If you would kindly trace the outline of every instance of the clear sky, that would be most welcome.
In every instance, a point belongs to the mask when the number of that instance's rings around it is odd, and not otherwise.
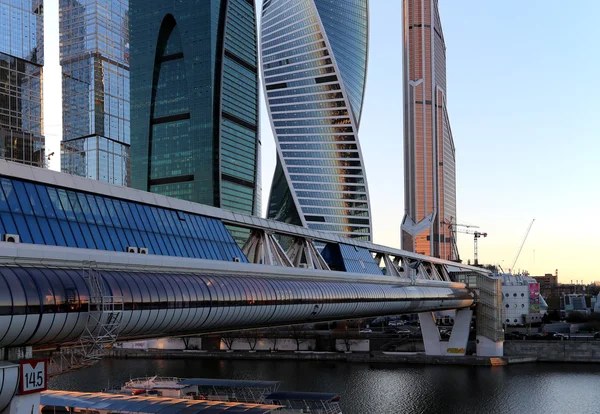
[[[500,264],[506,270],[510,268],[531,220],[535,221],[516,267],[537,275],[558,271],[562,284],[577,280],[592,281],[600,279],[593,257],[600,247],[600,220],[596,216],[600,209],[600,129],[600,87],[599,80],[600,2],[596,0],[563,1],[557,0],[440,0],[440,9],[447,50],[447,102],[456,148],[457,170],[457,221],[477,225],[489,236],[479,242],[480,262]],[[402,114],[402,51],[401,0],[370,0],[370,51],[366,94],[359,137],[365,162],[371,199],[375,243],[399,247],[399,230],[404,211],[403,187]],[[45,127],[48,151],[57,153],[61,131],[60,70],[58,66],[58,0],[46,0]],[[275,147],[264,103],[261,112],[263,209],[266,205],[275,163]],[[473,237],[459,234],[459,247],[462,260],[473,259]],[[52,162],[52,168],[59,169],[57,154]]]

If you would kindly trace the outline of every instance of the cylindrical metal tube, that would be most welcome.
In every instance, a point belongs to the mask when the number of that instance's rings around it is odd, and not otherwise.
[[[473,305],[473,295],[468,289],[452,286],[409,286],[391,283],[361,281],[319,280],[299,277],[247,276],[236,274],[133,272],[112,270],[93,270],[95,279],[100,282],[104,298],[105,309],[110,309],[111,300],[120,311],[119,340],[212,332],[233,329],[253,328],[421,312],[464,308]],[[78,340],[90,323],[88,318],[95,295],[90,272],[79,269],[0,266],[0,347],[68,344]]]

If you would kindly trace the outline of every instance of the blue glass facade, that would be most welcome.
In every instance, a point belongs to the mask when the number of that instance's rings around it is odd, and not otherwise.
[[[43,0],[0,0],[0,158],[40,167],[45,166],[43,127],[42,83],[44,50],[43,43]]]
[[[130,102],[129,95],[129,31],[128,0],[59,0],[60,42],[60,61],[63,73],[63,141],[61,147],[61,165],[64,172],[119,185],[129,185]]]
[[[0,178],[0,234],[17,234],[21,242],[37,244],[125,252],[128,247],[146,247],[149,254],[231,261],[237,257],[243,262],[247,260],[221,221],[193,214],[97,195],[11,178]]]
[[[253,2],[245,0],[188,0],[176,2],[132,0],[130,13],[131,29],[131,93],[134,104],[132,108],[132,187],[143,190],[248,214],[258,214],[260,191],[259,183],[258,82],[255,8]]]
[[[370,207],[366,175],[358,138],[358,134],[366,77],[368,38],[368,0],[264,0],[261,27],[262,72],[270,118],[277,145],[277,165],[269,199],[268,217],[274,219],[315,229],[367,240],[371,237]]]

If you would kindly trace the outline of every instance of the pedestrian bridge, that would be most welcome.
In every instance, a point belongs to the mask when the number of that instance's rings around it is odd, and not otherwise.
[[[476,299],[473,281],[477,278],[489,279],[489,273],[483,269],[420,255],[326,232],[318,231],[42,169],[0,160],[0,349],[8,360],[19,349],[61,349],[60,360],[72,368],[88,366],[102,357],[104,349],[115,341],[212,332],[410,313],[422,314],[422,326],[433,326],[430,353],[445,352],[431,316],[432,311],[458,309],[468,310],[478,301],[489,298],[480,319],[486,323],[485,335],[492,341],[501,341],[500,309],[496,305],[497,283],[492,281],[489,288],[479,288]],[[62,350],[69,347],[76,351],[67,358]],[[468,333],[470,312],[463,319]]]
[[[421,280],[413,282],[395,277],[375,276],[309,269],[302,269],[197,259],[163,258],[150,255],[143,257],[143,263],[130,263],[131,254],[82,251],[78,249],[27,245],[7,245],[3,243],[0,270],[0,347],[52,345],[65,345],[77,342],[86,329],[89,312],[103,310],[105,318],[118,311],[118,340],[194,334],[235,329],[254,328],[386,315],[466,308],[474,304],[474,294],[461,283]],[[93,309],[96,304],[105,307]]]

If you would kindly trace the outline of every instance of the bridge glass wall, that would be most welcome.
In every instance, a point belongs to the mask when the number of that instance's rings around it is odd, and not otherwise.
[[[354,273],[369,274],[381,276],[383,273],[375,261],[371,253],[368,249],[342,243],[334,244],[331,243],[326,245],[322,252],[322,256],[332,270],[342,271]]]
[[[461,308],[472,304],[472,299],[465,288],[403,286],[392,284],[273,278],[261,276],[220,275],[203,273],[193,274],[159,273],[98,270],[97,276],[103,281],[107,294],[123,298],[123,310],[120,322],[119,339],[208,332],[217,329],[239,329],[299,323],[307,323],[353,317],[364,317],[411,312]],[[79,269],[0,266],[0,347],[63,343],[77,340],[84,331],[88,317],[89,290],[86,278],[89,273]]]
[[[244,262],[248,262],[224,225],[218,220],[184,212],[122,200],[115,198],[34,183],[18,179],[0,178],[0,235],[14,234],[19,236],[21,242],[37,244],[125,252],[128,246],[148,248],[150,254],[230,261],[237,257]]]

